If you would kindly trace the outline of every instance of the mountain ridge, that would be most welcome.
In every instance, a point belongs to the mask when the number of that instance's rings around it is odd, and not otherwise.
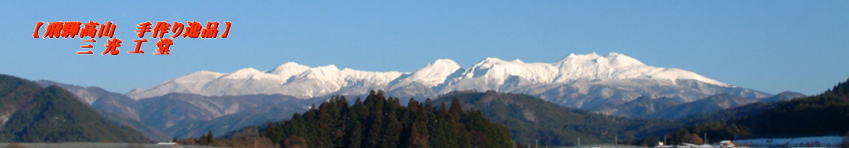
[[[580,137],[582,144],[599,144],[616,142],[612,139],[619,138],[619,142],[636,140],[642,137],[658,135],[681,125],[677,123],[664,120],[649,120],[612,116],[566,107],[551,103],[532,96],[520,94],[501,93],[493,91],[481,92],[470,92],[454,92],[443,95],[434,100],[434,104],[445,104],[455,99],[459,100],[463,104],[463,108],[479,110],[492,121],[510,127],[514,140],[520,143],[565,146],[578,144],[577,138]]]
[[[308,105],[315,102],[320,102],[320,100],[305,100],[283,95],[253,95],[231,96],[204,96],[193,94],[174,93],[149,99],[133,100],[123,94],[110,92],[94,86],[85,87],[46,80],[40,80],[36,82],[43,87],[58,86],[70,91],[80,98],[91,98],[78,100],[83,101],[89,100],[94,102],[88,105],[108,119],[121,125],[129,127],[141,132],[151,140],[160,141],[167,141],[174,137],[181,138],[201,135],[209,131],[219,135],[244,126],[290,118],[290,114],[307,110]]]
[[[80,99],[70,92],[57,86],[49,86],[43,88],[34,82],[12,76],[0,74],[0,111],[0,141],[13,142],[149,142],[147,138],[137,131],[119,125],[106,119]]]
[[[401,72],[395,71],[375,72],[336,67],[332,65],[311,67],[293,62],[287,62],[271,70],[263,71],[252,68],[244,68],[231,73],[200,71],[167,81],[153,87],[136,89],[126,94],[135,100],[175,93],[188,93],[206,96],[226,96],[260,94],[283,94],[305,99],[335,95],[359,95],[370,90],[386,90],[390,95],[404,97],[430,98],[453,91],[474,90],[482,91],[493,90],[504,92],[530,94],[566,106],[586,109],[593,108],[606,103],[621,104],[645,95],[674,98],[684,102],[689,102],[712,95],[725,93],[750,98],[758,98],[772,96],[766,93],[730,85],[683,69],[657,67],[646,65],[638,60],[623,54],[614,52],[604,56],[595,53],[585,54],[572,54],[554,63],[527,62],[517,59],[510,61],[488,57],[465,69],[451,59],[439,59],[413,72]]]
[[[681,120],[691,126],[684,127],[671,136],[672,141],[686,142],[681,133],[707,133],[709,139],[761,138],[803,137],[808,136],[839,135],[846,134],[849,130],[846,125],[849,121],[849,78],[822,93],[816,95],[781,101],[754,103],[739,107],[726,109],[715,112],[693,115]]]

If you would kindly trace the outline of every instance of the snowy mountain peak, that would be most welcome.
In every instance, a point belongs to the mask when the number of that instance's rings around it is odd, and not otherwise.
[[[426,67],[459,67],[461,66],[454,61],[455,60],[447,59],[437,59],[432,63],[427,65]]]
[[[127,95],[134,99],[137,99],[153,97],[164,95],[168,93],[173,93],[177,92],[186,93],[196,93],[200,94],[197,88],[202,88],[204,85],[225,75],[226,74],[221,73],[202,70],[203,71],[194,72],[178,78],[164,82],[156,86],[151,88],[143,89],[139,88],[131,90]]]
[[[236,71],[232,73],[227,74],[222,77],[222,79],[279,79],[279,77],[264,72],[256,69],[254,68],[244,68]]]
[[[327,65],[325,66],[320,66],[308,69],[303,73],[300,75],[311,75],[309,74],[316,75],[331,75],[338,74],[340,70],[339,68],[334,65]]]
[[[281,78],[282,83],[284,83],[288,81],[288,79],[310,69],[308,66],[300,64],[293,62],[287,62],[277,67],[271,71],[269,72],[272,74],[277,75],[280,80]]]
[[[612,65],[616,65],[624,67],[629,66],[645,66],[645,64],[638,60],[634,58],[623,54],[617,53],[610,53],[606,58],[610,61]]]
[[[565,82],[584,79],[591,80],[613,80],[636,79],[648,79],[669,81],[674,82],[678,80],[695,80],[715,85],[724,86],[731,86],[726,84],[700,75],[689,71],[672,68],[663,68],[648,66],[636,59],[621,53],[610,53],[606,56],[601,56],[595,53],[585,55],[571,54],[562,60],[554,64],[558,68],[560,72],[554,81],[557,82]]]
[[[591,65],[600,65],[612,67],[619,67],[642,66],[646,66],[642,62],[632,57],[619,53],[612,52],[605,56],[601,56],[596,53],[592,53],[583,55],[575,54],[573,53],[558,62],[556,66],[560,67],[563,66],[568,66]]]
[[[426,87],[434,87],[445,82],[448,77],[452,74],[456,72],[461,69],[461,66],[454,61],[450,59],[438,59],[430,64],[429,64],[413,73],[409,74],[409,77],[403,79],[398,81],[396,85],[401,86],[405,86],[414,83],[418,83]]]
[[[335,65],[332,64],[330,65],[315,67],[314,70],[321,71],[339,71],[340,69]]]
[[[506,83],[511,79],[532,83],[547,83],[551,81],[556,73],[558,73],[557,69],[548,63],[526,63],[520,60],[507,61],[497,58],[487,57],[471,67],[465,70],[459,77],[452,79],[448,87],[450,90],[468,90],[472,89],[481,90],[499,90],[498,88]]]
[[[426,95],[435,95],[457,90],[495,90],[504,91],[529,89],[533,86],[553,88],[574,84],[579,85],[576,91],[583,93],[590,93],[586,85],[596,85],[612,83],[621,84],[638,84],[647,82],[677,87],[679,81],[692,86],[692,81],[722,88],[734,88],[732,86],[689,71],[673,68],[665,68],[649,66],[632,57],[619,53],[610,53],[604,56],[595,53],[572,54],[554,63],[527,62],[517,59],[509,61],[493,57],[487,57],[467,68],[462,67],[451,59],[438,59],[414,72],[400,72],[394,71],[378,72],[364,71],[348,68],[341,69],[335,65],[311,67],[293,62],[287,62],[267,72],[251,68],[245,68],[226,74],[207,71],[200,71],[172,80],[151,88],[134,90],[129,95],[135,99],[159,96],[174,92],[207,95],[279,94],[305,98],[336,94],[343,95],[367,92],[368,90],[381,89],[389,91],[393,89],[409,89],[399,91],[411,96]],[[595,84],[584,84],[589,81]],[[713,91],[703,93],[708,94]]]
[[[333,79],[333,81],[340,79],[340,69],[334,65],[328,65],[324,66],[320,66],[311,68],[293,77],[296,79],[313,79],[328,80]]]
[[[266,73],[252,67],[247,67],[249,68],[243,68],[236,71],[232,73],[228,74],[229,75],[249,75],[260,74],[260,73],[264,74]]]
[[[565,57],[560,61],[564,61],[570,59],[595,59],[600,58],[602,57],[595,52],[591,52],[593,53],[585,54],[581,54],[571,53],[566,57]]]
[[[203,70],[203,71],[194,72],[184,76],[178,78],[170,81],[180,83],[195,83],[199,81],[206,81],[220,77],[226,74],[221,73]]]
[[[271,71],[270,72],[270,73],[275,74],[285,74],[296,73],[300,73],[311,67],[294,62],[287,62],[277,67]]]
[[[477,66],[490,66],[498,64],[508,62],[504,60],[499,58],[491,57],[487,57],[483,59],[476,64],[474,65]]]
[[[223,73],[214,72],[210,71],[203,70],[201,71],[194,72],[179,78],[177,79],[186,78],[203,77],[218,77],[224,75]]]

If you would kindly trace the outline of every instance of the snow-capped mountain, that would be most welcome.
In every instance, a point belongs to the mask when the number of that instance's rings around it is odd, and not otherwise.
[[[189,93],[210,96],[218,96],[260,94],[281,94],[304,98],[309,98],[330,95],[357,95],[376,89],[386,90],[390,95],[405,97],[432,97],[452,91],[475,90],[479,91],[494,90],[503,92],[520,93],[538,96],[549,101],[572,107],[591,108],[605,104],[621,104],[642,96],[676,98],[683,102],[691,102],[701,98],[718,94],[727,94],[750,98],[759,98],[769,96],[768,94],[727,84],[689,71],[675,68],[665,68],[646,65],[638,60],[620,53],[609,53],[606,57],[591,52],[590,54],[571,54],[563,59],[553,63],[527,63],[517,59],[510,61],[494,58],[486,58],[466,69],[449,59],[440,59],[414,72],[375,72],[363,71],[346,68],[340,69],[333,65],[311,67],[291,62],[283,64],[272,70],[265,72],[252,68],[241,69],[231,73],[221,73],[205,71],[196,72],[161,84],[152,88],[132,90],[128,95],[135,99],[140,99],[165,95],[171,93]]]
[[[244,68],[228,74],[206,71],[199,71],[164,83],[149,89],[136,89],[127,94],[135,99],[147,98],[165,95],[171,93],[186,93],[197,94],[207,96],[226,96],[260,94],[283,94],[303,98],[308,98],[335,93],[343,89],[354,89],[361,90],[366,93],[369,89],[385,87],[390,82],[404,73],[398,72],[371,72],[355,70],[346,68],[340,69],[333,65],[314,67],[311,68],[297,63],[289,62],[278,67],[270,72],[265,72],[252,68]]]

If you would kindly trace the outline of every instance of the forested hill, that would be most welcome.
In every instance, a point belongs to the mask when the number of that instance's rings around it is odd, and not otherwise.
[[[215,136],[205,136],[199,139],[184,140],[180,143],[231,146],[254,146],[266,140],[270,140],[275,145],[287,147],[431,147],[435,148],[452,147],[485,147],[489,148],[512,147],[513,143],[508,129],[501,125],[490,122],[480,111],[472,110],[463,110],[459,102],[455,102],[449,106],[436,105],[428,101],[421,103],[411,99],[406,107],[401,105],[398,98],[387,98],[382,91],[372,92],[363,100],[358,99],[350,106],[344,97],[335,97],[302,114],[296,114],[289,120],[284,122],[272,123],[252,129],[247,129],[225,136],[227,138],[215,140],[210,138]],[[261,136],[260,138],[249,136]]]
[[[759,138],[767,138],[830,135],[845,135],[849,129],[849,95],[849,80],[841,83],[819,95],[796,99],[789,101],[769,103],[758,103],[713,113],[690,117],[686,122],[693,123],[701,123],[694,126],[680,129],[675,135],[685,143],[688,138],[680,138],[689,133],[707,133],[709,139]]]
[[[436,100],[437,104],[446,103],[452,100],[458,100],[467,108],[478,110],[494,122],[508,126],[513,134],[513,138],[517,143],[563,146],[577,145],[579,137],[582,144],[637,143],[645,137],[661,135],[667,132],[671,132],[682,125],[675,122],[663,120],[653,120],[633,119],[606,115],[565,107],[528,95],[504,93],[498,93],[493,91],[483,92],[455,92],[444,95]]]
[[[74,95],[64,89],[54,86],[43,88],[35,83],[30,81],[7,75],[0,75],[0,142],[145,142],[149,141],[142,134],[129,128],[118,126],[104,119],[95,111],[76,99]]]

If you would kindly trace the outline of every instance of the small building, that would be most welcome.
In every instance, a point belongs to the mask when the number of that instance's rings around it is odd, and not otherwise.
[[[719,143],[721,148],[735,148],[736,146],[732,141],[728,140],[724,140]]]

